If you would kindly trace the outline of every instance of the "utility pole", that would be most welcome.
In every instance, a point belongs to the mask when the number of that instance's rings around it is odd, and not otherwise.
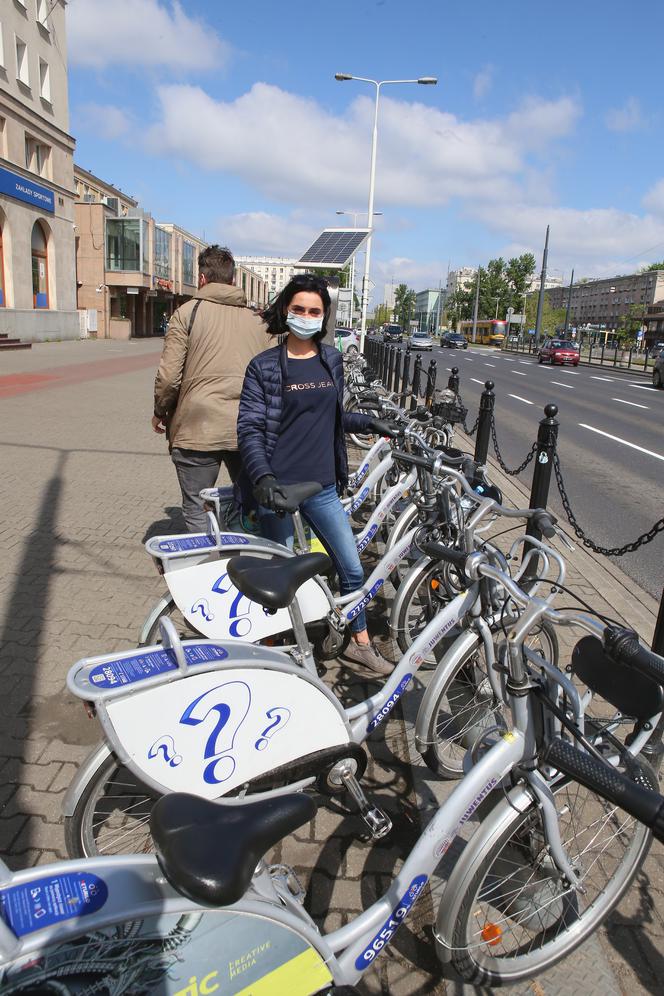
[[[567,302],[565,322],[565,335],[567,336],[569,328],[569,324],[570,312],[573,289],[574,273],[574,269],[572,269]]]
[[[480,267],[478,263],[477,274],[475,296],[473,317],[472,336],[472,343],[476,342],[478,310],[479,298],[480,280]]]
[[[535,347],[539,345],[540,338],[541,322],[544,299],[544,290],[546,279],[546,271],[548,255],[549,237],[549,232],[550,226],[547,225],[541,275],[537,309],[535,333]]]

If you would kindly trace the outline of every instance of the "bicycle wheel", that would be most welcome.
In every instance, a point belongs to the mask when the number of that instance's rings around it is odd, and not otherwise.
[[[439,693],[426,734],[426,747],[422,755],[429,769],[444,778],[455,779],[463,776],[463,762],[466,753],[490,727],[508,727],[504,715],[504,703],[495,697],[489,678],[484,645],[478,636],[477,644],[460,655],[456,667]],[[557,666],[559,653],[555,628],[544,620],[527,638],[527,647]]]
[[[416,638],[439,611],[461,590],[455,570],[452,565],[441,562],[433,562],[428,565],[415,564],[402,580],[403,594],[400,588],[396,622],[390,626],[396,633],[397,642],[402,653],[406,653]],[[437,661],[432,652],[425,660],[433,666]]]
[[[72,816],[65,818],[64,827],[66,849],[71,858],[87,857],[128,853],[152,853],[153,847],[149,827],[150,812],[158,796],[144,786],[112,753],[98,769],[85,787]]]
[[[622,897],[646,856],[652,839],[649,830],[612,804],[577,783],[563,780],[554,786],[561,836],[566,853],[579,874],[583,892],[574,890],[561,876],[549,854],[539,807],[534,804],[522,815],[514,811],[507,827],[496,839],[484,828],[477,831],[484,836],[481,860],[455,911],[452,962],[463,979],[476,985],[491,986],[515,983],[545,971],[567,955],[593,933]],[[644,763],[636,780],[657,789],[657,777]]]

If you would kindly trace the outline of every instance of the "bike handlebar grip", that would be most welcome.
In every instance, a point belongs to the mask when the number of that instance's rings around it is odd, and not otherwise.
[[[532,523],[545,537],[550,538],[555,537],[556,533],[554,526],[557,521],[555,517],[548,512],[543,510],[538,510],[530,517]]]
[[[588,788],[596,792],[605,799],[623,809],[649,828],[659,842],[664,842],[664,797],[657,792],[630,779],[609,764],[579,750],[569,743],[557,738],[546,750],[543,758],[544,762]]]
[[[638,671],[664,686],[664,658],[640,644],[637,633],[627,628],[609,627],[604,632],[604,646],[609,656],[618,662],[634,668]]]
[[[433,458],[426,457],[408,453],[394,449],[392,455],[394,459],[408,465],[421,467],[430,472],[433,472]]]
[[[441,543],[436,541],[426,541],[418,544],[419,548],[428,556],[434,559],[439,559],[452,564],[458,568],[463,572],[465,568],[468,554],[455,548],[448,547]]]

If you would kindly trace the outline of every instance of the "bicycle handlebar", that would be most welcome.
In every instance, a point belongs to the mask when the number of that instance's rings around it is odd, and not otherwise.
[[[664,842],[664,797],[657,792],[628,778],[609,764],[581,751],[566,741],[557,738],[547,748],[543,756],[544,762],[588,788],[596,792],[605,799],[623,809],[649,828],[659,842]]]
[[[645,647],[639,643],[638,636],[634,631],[626,628],[610,627],[604,631],[604,646],[609,656],[617,662],[631,667],[664,686],[664,658]]]

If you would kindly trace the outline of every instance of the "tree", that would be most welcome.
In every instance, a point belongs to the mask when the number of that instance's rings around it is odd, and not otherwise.
[[[416,301],[416,292],[408,288],[406,284],[402,283],[397,286],[395,293],[395,305],[394,309],[397,322],[402,328],[407,329],[413,313]]]
[[[541,324],[540,332],[542,336],[548,335],[552,336],[556,334],[557,329],[563,329],[566,315],[566,308],[561,308],[555,309],[551,307],[550,302],[549,294],[545,292],[544,295]],[[538,299],[538,293],[528,294],[526,305],[526,328],[535,328]]]
[[[643,267],[642,267],[640,271],[641,273],[646,272],[660,270],[664,270],[664,261],[660,262],[656,262]]]
[[[456,291],[448,297],[445,303],[444,311],[445,323],[453,325],[456,328],[459,321],[472,318],[474,303],[474,286],[469,288],[458,287]]]
[[[388,304],[380,304],[375,308],[373,321],[376,326],[382,325],[390,322],[392,311]]]
[[[637,304],[631,304],[626,313],[621,316],[619,320],[619,325],[616,331],[616,337],[624,347],[635,344],[636,340],[636,335],[642,326],[644,317],[644,310],[643,305]]]
[[[339,288],[348,288],[350,279],[350,264],[347,264],[343,269],[328,267],[315,268],[311,272],[316,275],[326,278],[334,277],[339,279]]]
[[[530,285],[535,271],[536,262],[533,253],[525,253],[520,256],[510,259],[507,265],[505,273],[510,291],[510,302],[508,306],[512,308],[515,313],[520,313],[523,306],[523,300]]]

